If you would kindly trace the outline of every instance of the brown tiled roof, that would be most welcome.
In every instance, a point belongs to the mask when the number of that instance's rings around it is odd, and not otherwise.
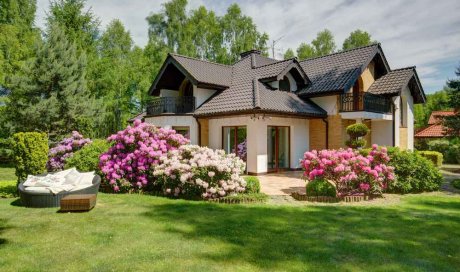
[[[202,60],[184,56],[175,54],[169,54],[175,60],[198,82],[211,84],[221,86],[229,87],[231,83],[232,73],[232,66],[225,65]]]
[[[446,129],[443,125],[437,124],[433,124],[435,125],[428,126],[428,127],[423,129],[414,135],[414,137],[419,138],[438,138],[445,137],[446,135]]]
[[[368,92],[381,95],[396,95],[400,93],[405,87],[411,84],[413,85],[411,89],[414,93],[414,102],[421,103],[425,101],[425,96],[422,89],[415,70],[415,67],[405,67],[407,68],[396,69],[391,71],[385,75],[378,79],[372,84],[368,90]]]
[[[449,111],[433,111],[430,116],[428,123],[429,125],[441,123],[446,116],[451,116],[455,115],[454,109]]]
[[[355,80],[367,66],[377,53],[381,53],[383,56],[379,43],[367,46],[353,49],[332,54],[300,61],[300,64],[311,81],[312,84],[303,89],[298,91],[298,95],[305,95],[310,96],[324,94],[332,92],[344,92],[351,88]]]

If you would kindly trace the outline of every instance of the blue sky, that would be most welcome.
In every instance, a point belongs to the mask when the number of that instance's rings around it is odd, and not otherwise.
[[[213,10],[219,15],[224,14],[228,6],[235,2],[239,4],[245,14],[251,16],[261,32],[267,32],[272,40],[283,36],[276,48],[277,58],[281,58],[281,53],[288,48],[295,48],[302,42],[309,42],[315,38],[317,32],[327,28],[333,32],[337,46],[341,47],[343,40],[354,30],[358,28],[368,31],[376,41],[380,41],[391,68],[397,68],[416,65],[420,77],[426,93],[431,93],[442,88],[446,80],[454,77],[454,70],[460,63],[460,1],[456,0],[431,1],[419,0],[415,1],[397,0],[379,1],[375,0],[303,1],[280,0],[232,1],[189,0],[189,8],[193,9],[201,5]],[[147,23],[145,19],[150,13],[161,11],[163,1],[127,0],[89,0],[87,4],[100,19],[102,29],[113,19],[119,18],[131,33],[136,44],[143,47],[147,41]],[[37,17],[36,22],[38,26],[43,26],[49,0],[38,0]]]

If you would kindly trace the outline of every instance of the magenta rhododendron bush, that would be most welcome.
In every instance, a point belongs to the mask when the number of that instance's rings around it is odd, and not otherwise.
[[[189,142],[186,138],[170,129],[158,128],[150,124],[136,120],[131,128],[130,125],[124,130],[110,136],[107,140],[114,144],[108,151],[100,156],[100,161],[99,166],[107,181],[115,192],[122,191],[142,190],[152,183],[152,178],[150,174],[160,161],[160,157],[165,155],[169,151],[179,148],[180,146]]]
[[[65,161],[68,158],[72,157],[74,152],[80,149],[87,144],[91,143],[91,140],[89,138],[85,138],[77,131],[73,131],[69,138],[65,138],[61,141],[54,147],[49,150],[48,158],[49,157],[46,167],[49,172],[59,171],[64,169]]]
[[[184,145],[160,158],[160,164],[156,168],[153,174],[156,178],[156,182],[162,189],[165,195],[193,197],[200,197],[206,199],[217,198],[244,192],[246,184],[245,180],[240,175],[245,171],[245,165],[244,161],[234,154],[227,154],[222,150],[214,150],[206,147],[202,147],[194,145]]]
[[[336,187],[338,196],[360,194],[381,194],[395,178],[394,173],[394,168],[386,164],[390,161],[386,148],[373,145],[371,150],[368,156],[361,155],[358,150],[348,149],[312,151],[304,153],[304,158],[301,162],[304,170],[304,176],[310,181],[317,179],[322,179],[330,181],[334,183]]]

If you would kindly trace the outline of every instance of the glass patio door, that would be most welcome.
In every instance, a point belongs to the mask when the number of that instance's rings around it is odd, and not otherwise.
[[[289,168],[290,163],[289,158],[290,147],[289,132],[289,127],[279,126],[267,126],[267,167],[269,172],[273,172]]]

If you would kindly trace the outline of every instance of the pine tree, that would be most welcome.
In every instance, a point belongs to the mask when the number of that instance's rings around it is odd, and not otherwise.
[[[448,86],[447,92],[449,99],[449,104],[457,113],[453,116],[447,117],[445,121],[445,125],[450,129],[451,135],[460,136],[460,66],[458,66],[455,73],[458,77],[455,79],[447,81],[447,88]]]
[[[49,133],[51,139],[55,139],[74,130],[79,130],[87,134],[91,131],[91,123],[90,119],[93,114],[94,100],[90,99],[87,91],[85,74],[86,58],[84,54],[78,54],[76,45],[70,42],[61,27],[55,24],[50,26],[45,41],[37,50],[35,59],[27,64],[22,75],[14,77],[9,103],[7,105],[7,114],[14,131],[43,131]]]

